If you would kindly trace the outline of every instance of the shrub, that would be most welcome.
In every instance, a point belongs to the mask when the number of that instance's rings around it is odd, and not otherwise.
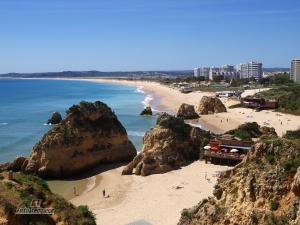
[[[283,166],[284,170],[288,172],[289,171],[296,171],[297,169],[300,165],[300,159],[290,159],[286,160],[283,164]]]
[[[13,185],[11,182],[5,182],[5,185],[7,189],[12,189]]]
[[[83,222],[85,222],[84,224],[88,225],[91,224],[96,224],[94,223],[95,219],[95,215],[89,210],[88,206],[84,205],[80,205],[82,206],[78,206],[78,209],[81,215],[87,219]]]
[[[272,200],[270,204],[270,208],[272,211],[276,211],[278,209],[279,205],[279,204],[276,200]]]
[[[0,175],[0,180],[3,180],[4,178],[4,176],[2,175]]]
[[[273,154],[269,154],[265,156],[267,161],[271,164],[273,164],[275,161],[275,156]]]

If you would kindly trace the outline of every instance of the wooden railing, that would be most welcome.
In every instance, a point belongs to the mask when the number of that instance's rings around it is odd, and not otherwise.
[[[205,151],[204,154],[205,157],[217,158],[221,159],[225,159],[241,161],[243,159],[244,155],[237,154],[233,153],[223,153],[219,152]]]

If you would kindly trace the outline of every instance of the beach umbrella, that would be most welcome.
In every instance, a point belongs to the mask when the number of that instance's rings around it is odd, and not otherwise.
[[[239,151],[236,149],[231,149],[230,153],[231,151],[231,153],[235,153]]]
[[[204,149],[207,150],[211,149],[211,147],[209,146],[205,146]]]

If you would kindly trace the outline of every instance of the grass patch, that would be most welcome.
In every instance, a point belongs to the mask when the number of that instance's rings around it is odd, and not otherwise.
[[[11,188],[12,190],[13,184],[11,182],[5,182],[5,187],[10,190]]]
[[[255,122],[251,122],[253,123],[247,123],[240,125],[237,129],[231,130],[225,133],[230,134],[243,140],[250,140],[253,138],[257,138],[261,136],[262,134],[260,130],[259,129],[259,125]]]
[[[283,166],[284,170],[287,172],[292,171],[296,171],[297,169],[300,165],[300,159],[289,159],[285,161],[282,166]]]
[[[272,200],[270,204],[270,208],[272,211],[276,211],[279,207],[279,203],[275,200]]]
[[[266,160],[271,164],[273,164],[275,161],[275,156],[273,154],[269,154],[265,156]]]

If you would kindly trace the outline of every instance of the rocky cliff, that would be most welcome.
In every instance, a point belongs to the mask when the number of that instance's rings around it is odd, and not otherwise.
[[[188,120],[189,119],[195,119],[199,118],[199,116],[195,111],[195,109],[193,105],[186,104],[182,104],[178,110],[177,115],[177,117],[181,117],[180,118]]]
[[[271,138],[259,140],[254,148],[241,163],[231,170],[224,173],[219,179],[213,192],[214,196],[203,200],[196,206],[191,209],[184,209],[182,213],[179,225],[215,225],[219,224],[232,225],[255,225],[259,224],[270,225],[296,225],[300,224],[300,171],[300,141],[295,139],[291,140],[284,138]]]
[[[179,168],[188,164],[199,158],[200,146],[207,142],[210,135],[209,132],[204,131],[199,128],[193,127],[184,123],[182,119],[163,113],[158,117],[156,126],[148,131],[145,135],[143,141],[143,147],[141,153],[136,156],[133,161],[128,164],[123,171],[124,175],[133,173],[144,176],[152,174],[163,173]]]
[[[203,96],[200,102],[197,110],[199,114],[204,115],[214,113],[218,113],[227,112],[225,105],[223,104],[219,98],[215,97],[211,97]]]
[[[57,224],[62,225],[73,224],[84,225],[96,225],[94,215],[90,212],[86,206],[82,206],[76,207],[62,198],[55,194],[51,193],[46,182],[39,178],[29,175],[25,175],[21,173],[14,173],[12,179],[8,179],[8,171],[0,171],[0,225],[25,225],[34,224],[53,225]],[[40,210],[41,208],[54,209],[53,215],[26,215],[16,214],[16,210],[20,208],[28,208],[32,207],[32,200],[40,200],[40,207],[34,210]]]
[[[136,154],[136,149],[129,140],[125,129],[110,108],[105,104],[101,102],[90,103],[86,102],[82,102],[78,105],[74,105],[68,110],[65,118],[57,125],[44,135],[42,139],[35,145],[29,158],[21,165],[21,170],[27,173],[49,178],[62,178],[72,176],[104,163],[124,162],[132,160]]]

